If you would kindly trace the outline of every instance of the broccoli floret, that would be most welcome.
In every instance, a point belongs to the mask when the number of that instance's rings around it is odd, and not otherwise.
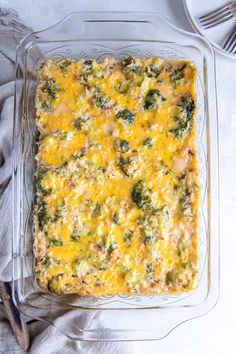
[[[131,111],[127,109],[124,109],[120,111],[116,114],[116,118],[118,119],[122,119],[126,124],[130,124],[133,123],[134,119],[134,115]]]
[[[126,176],[130,176],[129,169],[129,167],[131,163],[131,158],[129,157],[126,158],[122,156],[121,157],[119,161],[119,165],[121,169]]]
[[[137,220],[140,231],[143,236],[143,243],[146,245],[150,245],[154,244],[157,238],[161,235],[166,224],[169,223],[169,211],[166,205],[155,209],[151,204],[150,208],[146,209],[144,214],[140,216]]]
[[[163,168],[165,175],[171,175],[172,173],[172,172],[166,163],[160,158],[158,160],[159,163]]]
[[[48,196],[47,195],[51,194],[52,190],[52,188],[45,188],[42,183],[44,177],[47,173],[51,173],[50,172],[46,170],[38,169],[38,170],[35,176],[36,178],[36,183],[38,188],[42,193],[44,196]]]
[[[51,258],[48,256],[46,256],[43,262],[43,265],[47,268],[49,268],[51,264]]]
[[[178,105],[180,108],[180,112],[179,116],[174,116],[174,120],[175,120],[177,124],[176,128],[169,130],[169,133],[174,135],[177,138],[182,138],[190,133],[192,129],[193,121],[193,116],[195,108],[195,103],[190,93],[185,95],[181,96],[181,98]]]
[[[67,58],[64,58],[62,59],[57,62],[59,66],[62,71],[66,69],[70,64],[71,66],[72,61],[71,60]]]
[[[46,111],[50,109],[51,107],[52,100],[48,100],[50,99],[46,100],[43,100],[42,104],[42,108]]]
[[[45,90],[52,100],[54,100],[57,96],[57,95],[62,89],[56,85],[56,83],[55,79],[47,77],[46,76],[45,83]]]
[[[177,184],[175,184],[173,188],[174,192],[175,193],[176,193],[181,189],[181,185]]]
[[[148,210],[152,209],[152,203],[151,199],[149,195],[147,195],[147,190],[145,186],[145,184],[143,180],[139,180],[134,186],[132,190],[132,199],[140,209],[144,210]]]
[[[57,98],[58,94],[58,93],[63,91],[63,89],[57,86],[56,83],[55,79],[45,76],[45,83],[42,89],[42,91],[46,93],[47,95],[47,96],[42,102],[42,108],[45,110],[49,110],[47,109],[51,108],[52,102]]]
[[[143,241],[145,245],[153,245],[159,232],[159,224],[158,217],[154,216],[150,214],[149,215],[145,214],[146,215],[141,215],[138,219],[138,225],[142,234],[143,234]]]
[[[59,273],[58,275],[52,276],[53,277],[49,280],[48,285],[48,287],[50,291],[56,291],[58,293],[59,291],[62,295],[63,294],[63,290],[60,288],[62,283],[59,281],[64,277],[64,273]]]
[[[68,132],[64,131],[65,132],[61,132],[60,135],[60,139],[63,140],[67,140],[68,136]]]
[[[161,73],[161,72],[160,68],[154,65],[151,65],[146,68],[146,72],[148,77],[157,78],[158,78]]]
[[[78,117],[74,122],[73,124],[76,129],[81,130],[87,130],[88,126],[88,124],[89,118],[87,117],[85,117],[81,116],[83,117]]]
[[[180,101],[178,105],[181,109],[183,113],[183,118],[184,116],[185,120],[188,120],[192,118],[195,108],[195,103],[193,99],[191,94],[186,94],[182,96],[181,97]]]
[[[143,142],[143,146],[148,149],[152,148],[153,144],[153,143],[152,139],[148,137],[149,138],[146,138]]]
[[[80,75],[80,81],[82,85],[89,86],[88,84],[88,80],[89,76],[93,73],[93,68],[92,66],[93,60],[92,60],[89,59],[84,61],[83,73],[84,74]]]
[[[131,240],[133,236],[133,231],[129,230],[127,231],[126,231],[123,237],[125,243],[129,243]]]
[[[187,177],[187,173],[185,173],[181,174],[179,177],[178,175],[178,180],[181,181],[185,181],[186,177]]]
[[[58,247],[63,245],[63,241],[62,240],[58,240],[54,239],[56,240],[50,240],[49,245],[51,247]]]
[[[66,209],[66,205],[62,205],[58,207],[56,212],[53,218],[53,221],[57,221],[58,219],[63,218],[63,217],[65,214],[67,207]]]
[[[110,98],[106,96],[106,95],[102,93],[99,87],[96,87],[93,93],[93,98],[95,99],[95,103],[97,107],[103,108],[107,108],[110,104],[111,102]]]
[[[152,233],[150,234],[145,235],[143,242],[144,242],[145,246],[148,245],[152,245],[154,243],[155,239],[154,235]]]
[[[129,65],[134,63],[135,61],[133,57],[129,56],[125,58],[122,60],[122,65],[125,67]]]
[[[187,286],[191,280],[192,274],[191,276],[192,270],[192,265],[191,261],[187,261],[180,264],[176,267],[170,271],[166,273],[166,283],[167,285],[171,285],[176,283],[180,281],[182,286]],[[188,270],[187,272],[185,271]]]
[[[120,140],[118,144],[118,151],[123,152],[123,153],[129,151],[130,147],[128,141],[124,140]]]
[[[159,90],[157,89],[151,89],[153,90],[149,90],[145,98],[144,104],[143,106],[145,110],[149,110],[154,109],[159,107],[159,105],[165,101],[167,100],[161,95]]]
[[[136,74],[140,73],[141,69],[141,67],[136,65],[130,65],[132,66],[128,66],[125,68],[125,72]]]
[[[114,243],[110,243],[107,249],[107,252],[110,253],[112,252],[118,247],[116,242],[112,242]]]
[[[81,76],[80,74],[80,80],[81,84],[86,85],[84,86],[89,86],[88,79],[91,78],[99,78],[103,77],[99,65],[96,60],[89,59],[84,61],[83,72]]]
[[[172,283],[176,283],[178,279],[178,275],[172,270],[168,272],[167,271],[166,278],[166,284],[169,285]]]
[[[107,107],[107,105],[110,101],[110,100],[107,96],[103,95],[102,95],[98,97],[97,96],[95,103],[97,107],[103,108]]]
[[[48,218],[47,213],[47,207],[45,201],[42,201],[39,209],[37,214],[38,218],[38,222],[40,230],[42,230],[44,226],[47,222]]]
[[[185,192],[179,200],[180,211],[183,216],[186,217],[191,217],[192,215],[192,205],[190,200],[190,196],[188,192]]]
[[[174,84],[175,89],[181,82],[184,77],[184,69],[186,68],[187,64],[185,64],[180,68],[176,68],[175,71],[174,69],[170,75],[171,80]]]
[[[108,264],[107,261],[104,261],[100,259],[96,256],[92,256],[88,257],[88,263],[90,264],[99,270],[106,270],[108,268]]]
[[[173,135],[177,138],[180,139],[188,135],[190,132],[192,128],[192,124],[191,121],[185,122],[187,123],[183,123],[182,124],[181,119],[179,119],[179,123],[177,127],[169,130],[169,133]]]
[[[86,75],[91,74],[92,72],[92,66],[93,60],[89,59],[84,61],[83,73]]]
[[[125,72],[128,73],[132,73],[136,74],[140,72],[141,71],[141,67],[137,65],[135,65],[135,59],[132,57],[131,56],[124,58],[122,61],[122,65],[124,69]]]
[[[152,264],[148,263],[146,265],[146,271],[149,277],[150,278],[154,278],[154,270],[152,266]]]
[[[80,229],[76,227],[73,229],[73,231],[71,235],[71,240],[74,241],[78,241],[81,237],[80,233]]]
[[[118,225],[119,223],[119,216],[117,212],[116,211],[113,215],[112,219],[114,223]]]

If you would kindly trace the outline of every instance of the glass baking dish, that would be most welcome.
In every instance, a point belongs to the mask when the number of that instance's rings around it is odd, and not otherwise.
[[[180,30],[158,13],[85,12],[83,13],[72,13],[57,24],[45,30],[33,33],[25,38],[18,47],[17,52],[13,147],[14,151],[13,166],[13,230],[12,251],[13,263],[12,288],[14,299],[18,298],[22,313],[35,319],[42,319],[52,323],[69,337],[78,340],[141,340],[160,339],[167,335],[174,327],[187,320],[207,313],[217,303],[219,283],[219,270],[218,247],[219,240],[218,189],[218,136],[217,107],[215,85],[215,65],[214,52],[204,39],[197,35]],[[45,58],[58,58],[68,56],[78,60],[83,57],[101,59],[107,56],[122,58],[128,55],[143,57],[158,56],[175,59],[182,58],[192,60],[196,64],[198,73],[197,80],[198,107],[197,120],[197,146],[199,163],[201,191],[200,220],[200,259],[199,286],[194,292],[179,295],[79,297],[70,295],[58,295],[41,292],[35,280],[33,269],[33,244],[32,211],[35,193],[34,175],[36,166],[35,155],[37,148],[37,131],[35,123],[35,93],[38,70]],[[47,314],[68,310],[76,311],[75,319],[86,312],[89,316],[98,315],[100,326],[94,326],[92,321],[87,321],[86,326],[81,327],[79,321],[74,320],[73,325],[66,331]]]

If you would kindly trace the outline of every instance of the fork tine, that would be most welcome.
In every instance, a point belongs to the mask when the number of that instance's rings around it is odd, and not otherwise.
[[[235,55],[236,53],[236,25],[235,25],[229,34],[223,47],[224,50],[231,54]]]
[[[236,53],[236,42],[235,40],[234,46],[232,52],[234,56]]]
[[[236,26],[234,26],[232,30],[229,34],[224,44],[223,49],[226,49],[224,50],[228,51],[232,44],[236,35]]]
[[[227,49],[225,50],[231,52],[234,50],[236,41],[236,37],[235,34],[231,41]]]
[[[216,12],[218,13],[211,14],[213,13],[207,14],[209,15],[204,18],[199,18],[199,21],[202,23],[210,20],[216,17],[223,15],[227,12],[231,10],[230,9],[227,5],[226,7],[223,7],[225,8],[219,11]]]
[[[230,9],[226,9],[215,15],[210,16],[207,18],[202,19],[204,20],[200,20],[200,22],[202,25],[208,22],[214,21],[215,19],[220,18],[226,15],[231,13],[231,10]]]
[[[224,5],[215,10],[208,13],[202,16],[201,16],[198,18],[200,21],[204,19],[210,17],[208,16],[213,16],[218,14],[220,12],[225,9],[229,6],[229,4],[225,4],[227,5]]]
[[[227,15],[207,24],[205,24],[203,25],[204,29],[208,29],[222,23],[227,21],[233,18],[234,17],[233,14],[227,14]]]
[[[233,45],[229,51],[229,53],[234,55],[235,54],[236,46],[236,35],[234,39]]]

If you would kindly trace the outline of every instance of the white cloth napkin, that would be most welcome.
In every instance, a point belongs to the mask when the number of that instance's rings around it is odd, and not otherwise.
[[[11,157],[12,155],[11,144],[13,113],[14,73],[15,51],[18,42],[31,30],[21,23],[15,11],[11,10],[4,10],[0,9],[0,241],[1,245],[0,250],[0,281],[10,281],[12,272],[11,267]],[[55,326],[39,321],[33,321],[29,318],[28,326],[32,344],[29,353],[34,354],[68,354],[72,353],[93,354],[126,354],[135,352],[135,345],[129,342],[108,343],[98,342],[78,342],[70,340],[55,328],[67,329],[70,328],[75,320],[78,327],[85,328],[90,324],[94,328],[101,326],[98,313],[92,312],[88,314],[81,311],[74,310],[56,314],[48,313],[44,311],[41,316],[53,320]],[[23,353],[18,345],[5,315],[3,306],[0,304],[0,353],[7,354]]]

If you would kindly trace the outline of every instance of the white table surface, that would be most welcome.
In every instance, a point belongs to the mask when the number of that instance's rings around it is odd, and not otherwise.
[[[236,221],[236,61],[229,59],[217,54],[217,79],[220,135],[220,191],[221,213],[221,292],[217,306],[206,316],[189,321],[176,329],[163,340],[150,342],[136,342],[136,354],[154,354],[158,353],[165,354],[230,354],[236,352],[234,341],[236,334],[236,302],[235,298],[236,290],[236,278],[235,274],[236,268],[236,230],[234,222]],[[37,30],[42,29],[55,23],[68,13],[72,11],[106,10],[121,11],[154,11],[162,13],[178,26],[191,31],[191,28],[186,18],[181,0],[65,0],[0,0],[0,6],[10,7],[15,9],[26,24]]]

